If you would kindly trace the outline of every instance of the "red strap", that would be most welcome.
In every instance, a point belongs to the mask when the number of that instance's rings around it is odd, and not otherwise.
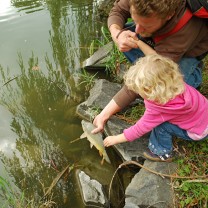
[[[185,12],[184,13],[184,14],[174,28],[170,31],[162,35],[154,37],[154,39],[155,43],[156,43],[165,38],[177,32],[190,20],[193,15],[191,11],[187,8]]]
[[[203,7],[202,7],[193,14],[196,16],[202,18],[208,18],[208,11]]]

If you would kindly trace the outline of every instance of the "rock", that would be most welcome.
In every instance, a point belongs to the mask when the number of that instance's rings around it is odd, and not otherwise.
[[[87,106],[95,106],[100,108],[103,109],[117,92],[121,89],[121,85],[116,83],[112,83],[104,79],[100,79],[96,81],[94,86],[90,91],[90,95],[87,100]]]
[[[105,65],[106,59],[105,59],[113,49],[113,45],[114,43],[112,41],[110,42],[99,49],[90,57],[83,62],[82,67],[84,68],[89,67],[87,68],[92,67],[94,68],[99,67],[105,67]]]
[[[82,192],[82,194],[84,201],[87,206],[99,204],[104,206],[102,207],[108,207],[107,197],[103,191],[102,185],[97,181],[93,179],[92,179],[86,174],[82,171],[78,171],[78,177],[80,184]]]
[[[112,41],[98,49],[97,51],[82,63],[82,67],[86,69],[87,70],[96,70],[101,71],[108,70],[109,72],[111,74],[115,76],[116,73],[117,79],[118,80],[122,81],[123,79],[124,73],[126,72],[130,65],[126,64],[127,63],[116,64],[116,66],[112,66],[112,68],[109,67],[109,61],[112,62],[112,55],[114,48],[114,44]],[[108,64],[108,69],[106,67]]]
[[[87,100],[84,102],[78,105],[76,109],[76,113],[83,119],[91,121],[95,115],[95,113],[92,109],[92,108],[97,107],[101,109],[103,109],[106,105],[112,98],[121,88],[121,85],[120,85],[116,83],[112,83],[104,79],[100,79],[98,80],[97,80],[94,86],[90,91],[90,94]]]
[[[88,121],[92,121],[95,115],[95,114],[87,104],[86,100],[85,102],[82,103],[77,106],[76,110],[76,114],[81,118]]]
[[[125,204],[124,208],[140,208],[138,206],[131,202],[129,202]]]
[[[170,182],[169,178],[163,178],[146,170],[143,167],[134,177],[129,185],[126,189],[125,196],[126,194],[126,197],[125,202],[127,206],[130,202],[131,203],[137,206],[150,206],[156,208],[172,208],[173,206],[173,193],[171,189]],[[175,172],[176,166],[174,163],[169,163],[153,162],[146,160],[144,164],[144,166],[157,172],[162,173],[171,174]],[[129,207],[125,206],[125,208]]]

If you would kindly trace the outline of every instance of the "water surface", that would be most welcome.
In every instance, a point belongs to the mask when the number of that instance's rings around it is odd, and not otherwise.
[[[101,36],[100,29],[103,24],[96,20],[96,2],[92,0],[24,0],[0,0],[0,26],[1,30],[0,41],[0,84],[1,88],[0,111],[0,174],[20,190],[25,192],[27,197],[32,198],[38,201],[44,194],[45,188],[49,187],[57,174],[69,164],[75,168],[53,188],[53,199],[59,207],[84,207],[79,186],[76,177],[76,170],[81,170],[107,187],[114,172],[113,166],[108,164],[100,165],[101,158],[95,148],[91,150],[88,140],[78,140],[72,144],[82,133],[80,121],[75,112],[77,105],[87,98],[88,92],[83,85],[79,85],[82,62],[89,56],[89,46],[92,41]]]

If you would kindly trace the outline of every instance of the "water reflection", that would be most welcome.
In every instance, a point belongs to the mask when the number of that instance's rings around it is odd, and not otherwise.
[[[66,122],[63,115],[70,105],[65,98],[65,94],[61,92],[54,83],[59,82],[61,78],[55,71],[47,77],[40,71],[32,71],[33,66],[38,64],[36,58],[30,57],[28,73],[24,70],[26,70],[20,58],[21,71],[21,75],[11,82],[2,88],[2,103],[11,113],[12,111],[13,118],[10,124],[12,130],[15,134],[16,142],[16,146],[14,143],[14,138],[6,140],[8,144],[12,142],[13,150],[13,155],[10,157],[2,151],[2,158],[9,172],[13,175],[18,185],[23,178],[24,180],[24,184],[21,183],[21,190],[28,190],[28,194],[37,193],[34,195],[43,196],[43,191],[41,187],[41,183],[49,183],[57,173],[53,169],[49,169],[50,162],[51,160],[55,161],[58,170],[60,170],[71,161],[72,165],[75,160],[67,158],[63,153],[59,139],[64,139],[64,136],[68,138],[73,135],[64,135],[62,132],[62,128],[68,121],[71,125],[74,124],[74,128],[80,131],[79,124],[70,119]],[[4,71],[1,71],[2,77],[5,77]],[[60,186],[57,191],[62,192],[62,188]],[[63,101],[62,105],[60,107],[59,104]],[[53,84],[50,80],[54,80]],[[31,183],[34,185],[31,187]],[[50,184],[46,184],[47,187]]]
[[[69,142],[78,138],[82,133],[80,121],[75,114],[76,106],[85,99],[88,95],[84,87],[79,85],[79,73],[81,62],[85,59],[88,54],[88,46],[93,39],[100,26],[94,22],[95,14],[94,6],[92,1],[68,1],[64,0],[58,1],[34,1],[12,0],[11,5],[16,9],[6,8],[12,11],[11,17],[18,15],[19,18],[11,19],[4,19],[14,26],[9,28],[8,24],[4,24],[0,25],[5,29],[1,39],[1,44],[0,51],[3,55],[0,64],[1,101],[0,109],[2,120],[2,131],[0,131],[0,150],[1,166],[3,165],[7,172],[20,189],[25,191],[27,197],[34,197],[38,202],[44,194],[44,188],[49,187],[51,183],[56,176],[58,171],[62,170],[68,165],[75,165],[76,169],[82,169],[93,178],[105,185],[109,184],[109,181],[114,171],[110,165],[106,164],[101,167],[100,162],[101,158],[96,149],[91,149],[88,140],[81,140],[71,144]],[[54,198],[59,207],[83,207],[80,191],[77,183],[74,171],[69,174],[67,178],[60,180],[53,190]],[[12,28],[13,33],[9,32]],[[36,28],[33,27],[37,24]]]
[[[81,6],[78,5],[79,1],[73,4],[77,5],[76,10],[71,4],[71,10],[69,10],[67,6],[72,1],[62,1],[62,3],[52,1],[48,4],[48,8],[50,12],[51,19],[52,31],[50,31],[50,41],[53,51],[54,59],[56,62],[56,64],[59,63],[63,73],[68,76],[67,72],[72,72],[80,67],[80,63],[84,60],[83,57],[86,57],[84,53],[88,52],[88,47],[90,43],[95,37],[92,36],[98,28],[98,24],[90,24],[95,18],[95,13],[94,9],[90,3],[89,5],[89,1],[81,1]]]
[[[46,1],[42,0],[41,1],[39,0],[24,0],[26,1],[20,0],[11,0],[12,5],[17,8],[18,8],[18,11],[25,11],[25,13],[30,13],[39,11],[44,9],[44,6]]]
[[[10,124],[12,120],[12,115],[4,106],[0,106],[0,114],[3,119],[0,120],[0,130],[1,134],[0,145],[0,152],[2,152],[6,157],[10,157],[11,158],[16,148],[16,137],[15,133],[11,130],[10,125]]]
[[[17,17],[19,15],[15,14],[14,16],[13,9],[12,10],[11,5],[10,0],[3,0],[1,1],[0,2],[0,23],[3,22],[8,21]]]
[[[8,140],[11,145],[4,145],[4,149],[13,147],[12,157],[5,154],[5,151],[1,151],[1,158],[6,167],[7,171],[14,176],[16,182],[22,190],[27,190],[26,196],[36,196],[38,201],[45,194],[41,184],[47,188],[56,176],[58,171],[60,171],[69,164],[72,165],[76,164],[80,168],[98,180],[105,184],[109,183],[110,176],[113,170],[109,165],[100,166],[100,158],[97,151],[90,150],[90,146],[88,140],[76,142],[71,146],[69,142],[79,137],[82,132],[79,119],[73,116],[77,104],[70,96],[65,94],[66,90],[59,90],[68,88],[60,71],[50,70],[47,77],[39,70],[34,70],[34,66],[38,66],[37,58],[31,56],[27,68],[20,57],[19,64],[21,67],[21,76],[17,77],[3,86],[1,97],[2,105],[8,109],[13,115],[11,121],[10,126],[13,133]],[[78,190],[71,187],[76,187],[75,180],[73,179],[75,172],[65,181],[60,180],[54,191],[58,197],[57,201],[60,203],[60,208],[67,204],[68,198],[77,193],[70,193]],[[3,68],[1,68],[1,76],[6,78]],[[75,205],[82,200],[79,197],[78,202],[74,201]],[[51,168],[52,160],[55,167]],[[14,143],[14,138],[17,141]]]

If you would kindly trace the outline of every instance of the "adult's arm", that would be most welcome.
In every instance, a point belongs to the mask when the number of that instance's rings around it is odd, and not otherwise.
[[[130,10],[129,0],[116,0],[114,3],[114,5],[110,11],[109,16],[107,21],[108,27],[109,29],[110,27],[110,26],[114,24],[118,25],[120,29],[124,29],[123,28],[128,19],[129,18],[131,17]]]
[[[137,46],[133,41],[132,43],[131,39],[129,42],[128,38],[135,38],[137,37],[136,33],[129,30],[123,30],[124,26],[128,19],[129,18],[131,17],[130,10],[129,0],[119,0],[115,1],[114,5],[109,14],[108,21],[108,27],[112,38],[115,43],[120,51],[123,52],[129,51],[130,49],[138,47]]]
[[[140,98],[140,96],[134,92],[128,89],[126,85],[125,85],[115,94],[117,95],[114,95],[113,99],[116,104],[122,109],[124,109],[126,107],[137,98]]]
[[[120,52],[126,52],[132,49],[132,48],[136,48],[138,47],[136,43],[131,40],[134,39],[138,39],[136,33],[129,30],[122,30],[118,25],[114,24],[110,26],[109,30],[111,34],[111,36],[114,42],[118,48]]]

